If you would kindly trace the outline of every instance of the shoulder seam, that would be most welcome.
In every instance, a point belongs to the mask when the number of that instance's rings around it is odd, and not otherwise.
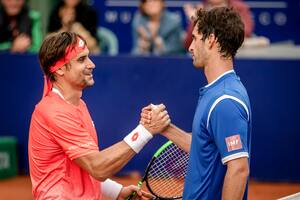
[[[225,95],[227,94],[223,95],[216,99],[215,101],[212,105],[209,111],[207,119],[206,127],[208,130],[210,116],[213,110],[219,102],[220,102],[225,99],[231,99],[241,104],[244,108],[246,112],[248,117],[247,120],[249,121],[250,116],[249,115],[249,111],[245,103],[241,100],[236,97],[229,95]]]

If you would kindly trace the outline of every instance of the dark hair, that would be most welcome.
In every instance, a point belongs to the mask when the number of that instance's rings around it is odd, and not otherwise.
[[[148,0],[140,0],[140,2],[139,9],[141,14],[147,17],[149,16],[147,15],[142,7],[147,1]],[[164,3],[164,0],[159,0],[163,3]]]
[[[52,66],[59,60],[65,56],[65,53],[68,46],[77,44],[77,39],[78,37],[82,39],[86,46],[86,41],[79,34],[72,32],[60,32],[58,33],[54,33],[47,36],[43,42],[40,48],[39,53],[39,59],[40,65],[44,73],[51,81],[55,81],[55,74],[50,72],[50,67]]]
[[[75,17],[74,22],[78,22],[96,39],[98,46],[100,40],[97,34],[98,26],[98,11],[97,11],[89,4],[87,3],[90,1],[84,0],[80,0],[74,9],[75,9]],[[49,17],[48,22],[47,32],[55,32],[59,31],[62,27],[62,20],[59,14],[60,9],[66,5],[64,0],[61,0],[57,2],[57,3],[53,8],[51,12]]]
[[[199,34],[202,34],[202,41],[209,37],[210,34],[214,34],[220,46],[219,52],[225,57],[230,57],[234,58],[238,49],[242,44],[244,40],[244,25],[241,18],[237,12],[230,8],[224,7],[219,7],[208,11],[202,10],[204,9],[199,9],[196,14],[196,18],[194,18],[194,26],[197,26]]]
[[[15,39],[18,35],[23,34],[27,34],[30,38],[32,35],[31,31],[32,27],[32,20],[29,15],[30,10],[27,4],[29,4],[25,0],[24,3],[19,12],[14,16],[9,16],[6,11],[4,6],[0,0],[0,27],[2,30],[1,29],[0,43],[7,41],[11,41]],[[11,21],[14,21],[12,20],[16,20],[16,26],[12,29],[10,25]]]

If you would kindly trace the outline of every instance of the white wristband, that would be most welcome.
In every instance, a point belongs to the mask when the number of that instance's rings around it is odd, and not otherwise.
[[[102,192],[104,196],[114,200],[118,197],[120,192],[123,187],[122,185],[110,179],[107,179],[103,182],[101,182],[102,190]]]
[[[124,138],[124,140],[136,153],[140,153],[139,152],[150,139],[152,139],[153,135],[143,126],[140,124]]]

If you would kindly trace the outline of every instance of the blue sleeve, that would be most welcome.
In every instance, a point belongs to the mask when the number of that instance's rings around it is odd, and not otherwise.
[[[242,157],[249,157],[248,148],[248,120],[248,116],[247,112],[245,108],[242,104],[232,99],[223,99],[214,107],[211,113],[208,123],[208,129],[221,155],[223,165],[224,164],[231,160]]]

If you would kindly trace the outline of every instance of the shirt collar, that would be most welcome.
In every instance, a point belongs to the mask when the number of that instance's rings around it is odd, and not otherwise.
[[[227,74],[231,73],[235,73],[234,72],[233,68],[232,70],[227,71],[222,74],[219,76],[213,81],[205,86],[203,87],[207,88],[214,84],[215,83],[220,79]]]
[[[235,73],[235,71],[234,70],[231,70],[227,71],[222,74],[218,77],[212,82],[209,84],[208,84],[205,86],[199,89],[200,97],[211,87],[216,84],[217,84],[218,81],[223,79],[227,75],[231,73]]]
[[[57,94],[64,100],[65,100],[65,99],[61,93],[58,89],[53,87],[52,89],[52,93],[53,92]]]

